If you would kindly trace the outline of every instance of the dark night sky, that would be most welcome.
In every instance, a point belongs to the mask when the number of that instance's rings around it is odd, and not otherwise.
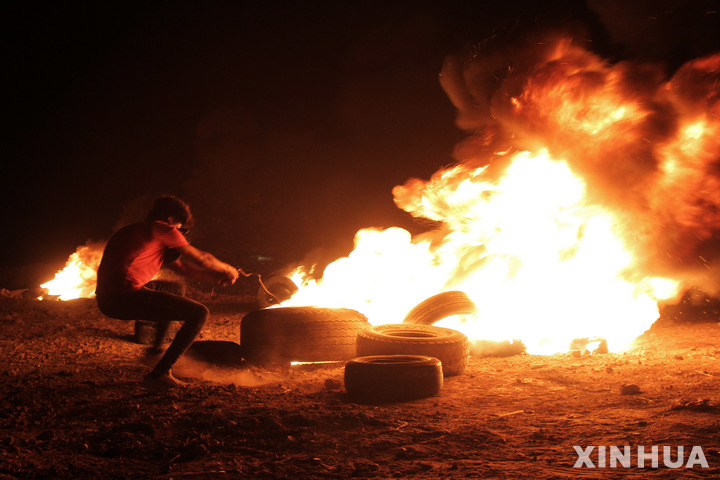
[[[517,32],[542,24],[585,23],[596,48],[614,58],[633,56],[668,62],[671,67],[720,45],[717,39],[717,0],[692,2],[642,1],[623,7],[625,2],[577,1],[384,1],[315,2],[311,1],[99,2],[89,6],[79,2],[5,2],[1,8],[6,86],[3,100],[6,123],[1,181],[3,238],[0,266],[61,261],[89,239],[106,240],[119,220],[144,215],[146,199],[163,192],[175,193],[189,200],[198,218],[194,243],[240,265],[248,254],[267,254],[292,261],[318,246],[332,249],[334,255],[349,247],[355,230],[367,226],[413,225],[392,203],[391,188],[412,176],[425,177],[452,161],[452,147],[465,135],[454,126],[454,109],[439,85],[438,74],[444,57],[471,41],[480,40],[496,32]]]

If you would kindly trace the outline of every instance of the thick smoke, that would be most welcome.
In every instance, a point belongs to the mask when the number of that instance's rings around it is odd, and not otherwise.
[[[503,45],[490,42],[475,45],[463,54],[447,57],[439,80],[457,110],[457,125],[471,135],[455,148],[455,159],[469,167],[487,166],[489,175],[502,171],[510,155],[496,155],[500,152],[547,149],[554,158],[566,160],[575,173],[586,179],[588,200],[610,208],[619,214],[628,244],[635,249],[640,274],[671,276],[710,290],[717,290],[720,283],[714,264],[720,261],[720,146],[720,53],[687,62],[670,75],[660,63],[612,62],[590,51],[581,35],[551,32]],[[419,196],[418,179],[413,179],[395,191],[397,205],[411,212],[418,199],[405,197],[411,192]]]

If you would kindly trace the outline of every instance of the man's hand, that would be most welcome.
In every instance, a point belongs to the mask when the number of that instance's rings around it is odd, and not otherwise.
[[[190,245],[175,249],[182,254],[180,258],[174,265],[175,270],[184,275],[189,275],[211,281],[214,281],[220,285],[227,286],[234,284],[238,277],[239,273],[237,268],[219,260],[210,253],[198,249]]]
[[[220,274],[221,276],[218,282],[220,285],[227,286],[234,284],[237,279],[239,275],[238,270],[233,267],[228,265],[228,267],[225,271]]]

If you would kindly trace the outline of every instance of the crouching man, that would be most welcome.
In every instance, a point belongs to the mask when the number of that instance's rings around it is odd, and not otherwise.
[[[208,319],[209,311],[205,305],[185,297],[151,289],[146,286],[159,271],[163,264],[182,275],[223,285],[232,285],[238,279],[238,269],[219,260],[209,253],[198,249],[189,244],[183,233],[192,225],[192,214],[187,204],[174,196],[162,196],[156,200],[145,221],[125,226],[114,233],[106,245],[97,273],[96,299],[99,309],[108,317],[125,320],[144,320],[158,322],[158,333],[166,331],[170,321],[179,321],[183,324],[152,371],[143,377],[143,384],[150,388],[170,388],[184,384],[172,376],[172,367],[194,341]]]

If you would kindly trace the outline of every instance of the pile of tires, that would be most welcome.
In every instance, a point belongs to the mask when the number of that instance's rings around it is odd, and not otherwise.
[[[447,291],[432,296],[421,302],[410,311],[403,320],[403,324],[432,325],[439,321],[454,315],[474,315],[478,313],[477,307],[464,291]],[[526,348],[522,341],[518,340],[508,341],[498,341],[483,339],[476,339],[470,345],[470,354],[475,357],[505,357],[525,353]]]
[[[357,334],[357,345],[356,352],[357,356],[392,355],[419,355],[437,358],[441,362],[443,375],[447,377],[461,374],[467,366],[469,354],[469,342],[467,337],[459,331],[442,327],[427,325],[403,324],[388,324],[366,327]]]
[[[276,365],[285,366],[293,362],[345,361],[355,356],[356,340],[359,331],[369,325],[366,317],[355,310],[307,307],[278,307],[250,312],[241,321],[240,341],[244,358],[249,362],[265,366]]]
[[[346,392],[358,401],[371,402],[406,401],[437,395],[443,384],[443,377],[461,374],[467,366],[469,353],[469,342],[466,336],[460,332],[446,328],[427,325],[403,324],[387,324],[389,325],[369,326],[360,331],[357,336],[356,357],[346,363],[344,377]]]

